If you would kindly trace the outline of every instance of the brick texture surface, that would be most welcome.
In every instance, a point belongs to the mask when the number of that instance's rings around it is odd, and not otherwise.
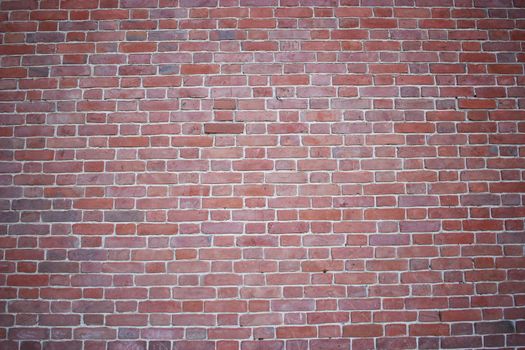
[[[525,344],[524,176],[525,172],[525,0],[0,0],[0,348],[7,350],[229,350],[523,348]]]

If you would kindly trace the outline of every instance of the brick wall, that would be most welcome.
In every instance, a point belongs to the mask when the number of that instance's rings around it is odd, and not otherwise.
[[[525,346],[524,198],[525,106],[524,72],[525,0],[4,0],[0,2],[0,234],[0,349],[46,350],[287,349],[359,349],[516,348]]]

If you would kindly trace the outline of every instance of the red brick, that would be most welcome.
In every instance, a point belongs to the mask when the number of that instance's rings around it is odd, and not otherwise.
[[[206,134],[240,134],[244,132],[244,124],[238,123],[218,123],[210,124],[210,123],[204,125],[204,130]]]
[[[343,326],[343,336],[348,337],[378,337],[383,335],[383,328],[381,325],[373,324],[364,324],[360,325],[349,325]]]
[[[314,338],[316,335],[316,328],[312,326],[283,326],[276,329],[276,334],[277,338]]]
[[[12,286],[24,286],[28,287],[33,286],[44,286],[48,285],[49,281],[49,276],[45,275],[17,275],[13,274],[8,276],[7,281],[7,285]]]
[[[147,0],[25,1],[1,1],[0,90],[0,246],[4,316],[0,316],[0,348],[57,349],[252,349],[493,348],[524,346],[523,325],[523,237],[524,101],[522,0],[445,1],[437,7],[432,1],[282,0]]]
[[[139,42],[141,43],[134,42],[131,42],[127,43],[121,43],[119,46],[120,51],[123,52],[127,53],[148,52],[152,52],[156,51],[156,47],[157,47],[156,43],[152,42]]]
[[[309,81],[309,76],[307,75],[283,75],[281,76],[273,76],[271,77],[271,81],[272,85],[307,85]]]
[[[219,72],[219,65],[215,65],[209,64],[211,65],[201,64],[185,64],[181,66],[181,73],[184,74],[215,74]]]
[[[139,312],[152,313],[164,313],[166,312],[171,313],[176,312],[180,312],[181,308],[180,302],[174,301],[145,301],[139,303]]]
[[[480,310],[445,310],[441,312],[441,318],[444,322],[463,321],[474,321],[479,320],[482,318]]]
[[[410,326],[409,331],[410,335],[417,336],[446,336],[450,334],[449,326],[445,324],[434,324],[428,323],[430,324],[418,324],[420,325],[415,324]]]

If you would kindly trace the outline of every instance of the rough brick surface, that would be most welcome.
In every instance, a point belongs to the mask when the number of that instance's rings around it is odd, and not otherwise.
[[[0,0],[0,348],[30,350],[227,350],[521,348],[525,346],[524,172],[525,168],[525,0]]]

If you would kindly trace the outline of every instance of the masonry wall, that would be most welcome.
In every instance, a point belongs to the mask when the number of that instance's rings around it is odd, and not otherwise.
[[[524,78],[525,0],[4,0],[0,2],[0,258],[0,348],[32,350],[351,349],[519,348],[525,346],[524,194],[525,144]]]

